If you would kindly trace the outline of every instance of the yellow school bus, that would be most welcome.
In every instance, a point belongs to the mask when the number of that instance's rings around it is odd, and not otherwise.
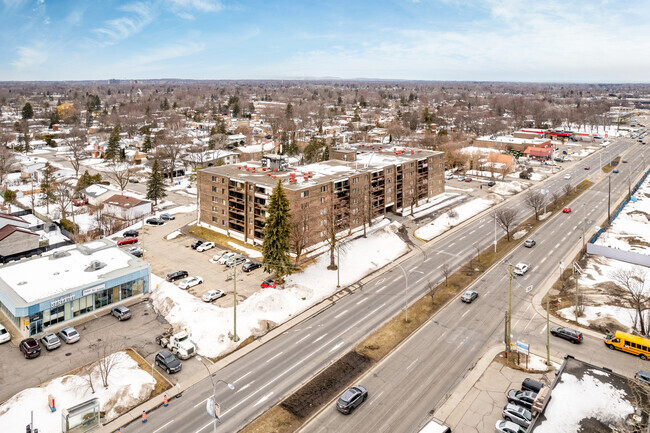
[[[650,340],[638,336],[618,331],[613,335],[607,335],[604,342],[607,347],[612,350],[616,349],[639,356],[642,360],[646,360],[650,355]]]

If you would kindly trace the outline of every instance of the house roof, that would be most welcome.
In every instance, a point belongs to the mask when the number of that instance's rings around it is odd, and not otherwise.
[[[0,241],[4,240],[6,238],[15,232],[20,232],[36,236],[40,236],[39,235],[27,229],[11,225],[7,225],[0,229]]]
[[[551,148],[528,147],[524,150],[524,154],[527,154],[531,156],[540,157],[546,157],[550,156],[553,152],[553,148]]]
[[[94,197],[98,197],[110,191],[110,189],[102,185],[98,184],[94,184],[87,187],[83,190],[81,191],[87,196]]]
[[[133,197],[117,194],[115,194],[106,200],[104,203],[124,208],[132,208],[144,204],[150,204],[153,202],[146,200],[144,200]]]
[[[507,165],[512,165],[514,162],[514,157],[511,155],[502,154],[494,152],[493,152],[488,155],[488,162],[491,163],[495,163]]]
[[[0,218],[8,219],[12,221],[19,222],[27,224],[30,224],[26,220],[20,217],[19,217],[4,213],[0,213]]]

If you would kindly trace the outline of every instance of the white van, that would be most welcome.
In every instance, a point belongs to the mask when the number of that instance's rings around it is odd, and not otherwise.
[[[424,426],[418,433],[451,433],[451,428],[445,425],[440,421],[433,419]]]

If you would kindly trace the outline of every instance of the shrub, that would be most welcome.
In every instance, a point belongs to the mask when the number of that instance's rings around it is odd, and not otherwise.
[[[60,222],[61,225],[64,229],[73,234],[78,233],[79,229],[79,225],[74,223],[71,221],[67,219],[61,219]]]

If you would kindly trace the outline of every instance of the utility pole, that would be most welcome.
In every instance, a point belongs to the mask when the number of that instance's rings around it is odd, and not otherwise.
[[[611,210],[610,206],[611,198],[611,177],[612,176],[608,175],[608,221],[607,219],[608,226],[611,219]]]
[[[340,243],[337,243],[337,289],[340,288]]]
[[[143,213],[141,220],[142,218],[142,234],[139,240],[140,244],[141,242],[142,254],[142,258],[144,261],[145,253],[145,247],[144,243],[145,241],[144,237],[145,239],[144,233],[145,235],[145,226],[144,215]]]
[[[236,330],[236,308],[237,304],[236,289],[236,273],[237,265],[233,265],[234,271],[233,283],[234,289],[234,310],[233,308],[234,318],[233,322],[234,324],[234,328],[233,341],[235,342],[239,341]]]
[[[513,280],[512,264],[508,262],[507,265],[508,265],[509,287],[509,297],[507,317],[506,328],[507,333],[506,337],[507,351],[509,354],[511,350],[511,337],[512,333],[511,324],[512,302],[512,278]]]
[[[506,348],[505,349],[506,354],[506,358],[508,357],[509,349],[509,339],[508,324],[509,320],[508,311],[505,312],[504,331],[504,339]]]
[[[496,212],[494,215],[494,251],[496,254],[497,250],[497,238],[496,231],[497,225]]]

